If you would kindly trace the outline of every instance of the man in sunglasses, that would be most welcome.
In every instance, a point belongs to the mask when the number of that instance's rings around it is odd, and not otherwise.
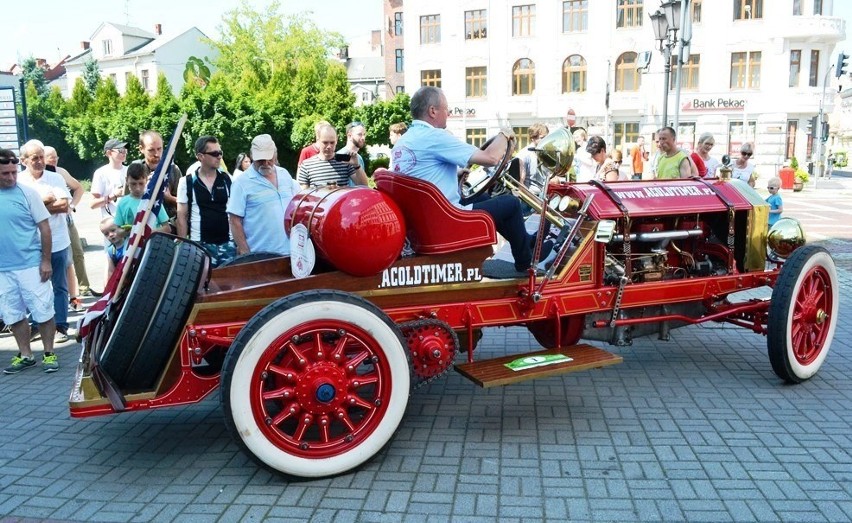
[[[44,348],[43,367],[44,372],[55,372],[59,367],[57,356],[53,352],[55,325],[54,316],[54,296],[51,278],[53,274],[51,229],[48,221],[51,216],[40,195],[35,189],[18,183],[18,159],[11,150],[0,148],[0,222],[3,226],[0,236],[0,282],[0,314],[3,322],[11,328],[19,352],[4,370],[5,374],[14,374],[36,365],[30,343],[30,328],[26,318],[28,309],[33,320],[37,322]],[[67,303],[62,303],[63,309],[67,310]]]
[[[97,169],[93,175],[91,190],[93,198],[91,208],[101,208],[101,219],[109,216],[115,216],[116,202],[124,193],[127,168],[124,164],[127,154],[126,143],[117,139],[108,139],[105,144],[103,151],[108,160],[107,164]]]
[[[211,258],[211,266],[217,267],[235,256],[235,246],[230,236],[229,222],[226,208],[230,196],[232,180],[230,175],[220,169],[222,158],[222,148],[217,138],[213,136],[200,136],[195,143],[194,148],[199,167],[180,179],[177,190],[177,208],[176,223],[178,235],[199,242],[204,246]]]

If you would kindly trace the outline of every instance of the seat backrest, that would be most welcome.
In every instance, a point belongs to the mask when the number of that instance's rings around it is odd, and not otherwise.
[[[385,169],[377,169],[373,176],[378,190],[392,197],[403,213],[411,246],[417,254],[440,254],[496,244],[496,233],[493,220],[489,214],[483,211],[468,211],[454,207],[434,184],[406,175],[389,171]]]

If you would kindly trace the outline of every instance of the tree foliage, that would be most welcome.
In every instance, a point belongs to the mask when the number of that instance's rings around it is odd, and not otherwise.
[[[159,75],[154,95],[145,91],[135,76],[129,75],[125,92],[120,95],[113,80],[101,78],[97,60],[86,60],[83,76],[75,82],[70,99],[61,103],[51,94],[37,94],[38,86],[33,82],[33,97],[44,101],[30,104],[29,111],[33,136],[61,136],[65,139],[56,145],[64,165],[76,158],[84,167],[71,172],[79,176],[89,176],[104,161],[102,146],[107,139],[114,138],[129,142],[128,161],[139,157],[135,144],[141,131],[151,129],[159,131],[167,141],[181,113],[186,112],[189,118],[176,154],[176,162],[182,167],[193,161],[192,146],[198,136],[208,134],[220,138],[228,168],[240,152],[246,152],[254,135],[266,133],[272,135],[278,146],[280,163],[293,172],[299,149],[313,140],[313,124],[320,119],[327,120],[340,130],[357,115],[344,68],[330,53],[343,45],[343,39],[338,33],[327,33],[303,16],[283,16],[276,1],[266,8],[254,8],[244,1],[240,6],[224,14],[217,38],[208,42],[219,52],[212,62],[196,57],[189,57],[184,70],[184,85],[179,96],[175,96],[165,76]],[[370,121],[379,142],[386,141],[388,119],[408,110],[388,109],[377,110],[359,118]]]
[[[37,60],[31,56],[29,58],[25,59],[21,65],[22,71],[22,76],[26,84],[32,83],[38,96],[47,96],[49,90],[47,86],[44,69],[38,66]]]

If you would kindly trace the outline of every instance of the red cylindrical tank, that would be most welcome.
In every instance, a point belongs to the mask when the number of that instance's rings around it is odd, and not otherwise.
[[[401,253],[405,238],[405,227],[403,215],[395,202],[381,192],[367,188],[323,187],[303,190],[292,199],[285,213],[285,229],[289,235],[292,226],[300,223],[306,226],[319,255],[343,272],[356,276],[368,276],[376,274],[391,266]]]

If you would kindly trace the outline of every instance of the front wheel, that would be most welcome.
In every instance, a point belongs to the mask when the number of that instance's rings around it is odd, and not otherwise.
[[[812,377],[819,369],[827,356],[836,328],[839,304],[838,282],[835,265],[832,258],[824,248],[812,244],[796,249],[783,266],[772,294],[768,320],[768,354],[774,373],[789,383],[799,383]]]
[[[410,368],[404,341],[395,325],[379,308],[357,296],[330,290],[315,290],[294,294],[274,302],[255,315],[236,338],[226,357],[222,374],[222,402],[227,426],[240,447],[262,464],[287,475],[302,478],[326,477],[343,473],[358,467],[378,453],[390,440],[402,419],[410,392]]]

